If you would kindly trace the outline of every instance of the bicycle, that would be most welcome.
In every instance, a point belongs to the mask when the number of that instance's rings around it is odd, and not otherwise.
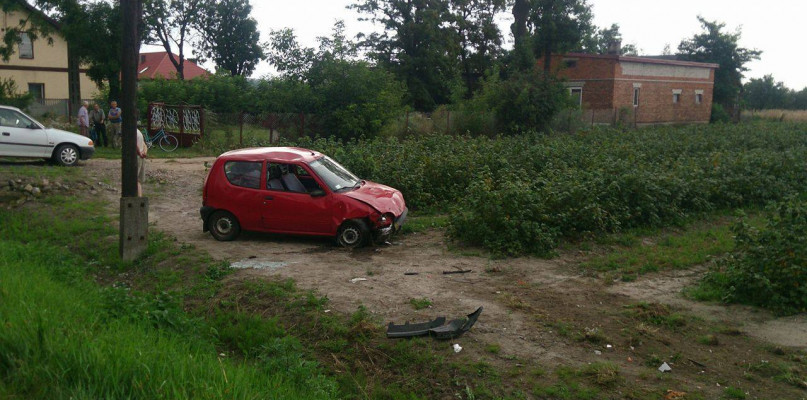
[[[161,129],[155,133],[154,136],[150,137],[147,131],[144,137],[146,143],[149,148],[153,147],[155,142],[157,142],[162,150],[166,152],[171,152],[177,149],[179,143],[178,139],[174,136],[166,133],[163,128],[159,128]]]

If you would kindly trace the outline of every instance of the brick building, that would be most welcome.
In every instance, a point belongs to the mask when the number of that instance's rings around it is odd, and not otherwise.
[[[620,122],[638,125],[699,123],[709,123],[711,113],[715,70],[719,65],[674,60],[658,57],[621,56],[614,54],[600,55],[571,53],[552,56],[551,68],[557,76],[563,78],[570,92],[578,101],[584,111],[583,118],[594,124],[610,124]],[[538,62],[543,68],[543,59]]]

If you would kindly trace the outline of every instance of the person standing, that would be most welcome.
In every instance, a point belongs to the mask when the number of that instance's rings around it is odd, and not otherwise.
[[[137,191],[138,197],[142,197],[142,185],[145,181],[146,176],[145,169],[145,159],[147,158],[147,154],[148,148],[145,142],[144,136],[141,131],[137,128],[137,139],[136,143],[137,155]]]
[[[87,101],[84,101],[78,112],[78,117],[77,115],[78,120],[79,132],[82,136],[89,137],[89,121],[88,112],[87,108],[89,104]]]
[[[106,129],[105,124],[106,117],[103,111],[97,103],[93,104],[93,109],[89,113],[89,119],[95,133],[97,143],[97,146],[102,147],[109,145],[108,139],[106,133]]]
[[[111,101],[111,107],[108,113],[108,118],[110,130],[109,134],[110,134],[113,148],[121,149],[122,139],[121,135],[122,133],[121,127],[122,123],[122,114],[121,109],[117,107],[117,101]]]

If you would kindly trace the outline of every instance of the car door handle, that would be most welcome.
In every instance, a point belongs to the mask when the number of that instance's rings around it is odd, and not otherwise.
[[[271,196],[267,196],[263,198],[266,200],[273,200],[273,197]]]
[[[10,136],[10,133],[8,132],[3,132],[2,135],[5,136]]]

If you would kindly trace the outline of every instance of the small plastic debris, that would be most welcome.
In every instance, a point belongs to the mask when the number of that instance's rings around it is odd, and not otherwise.
[[[457,270],[453,271],[443,271],[444,276],[445,275],[454,274],[464,274],[472,272],[472,270]]]
[[[354,278],[350,280],[351,283],[355,283],[363,281],[367,281],[369,279],[365,278]]]
[[[326,310],[324,310],[324,313],[328,313],[332,311],[329,309]]]
[[[633,361],[632,357],[628,357],[627,360],[629,362],[633,362]]]
[[[594,350],[594,353],[597,355],[602,355],[602,352],[599,350]]]
[[[419,275],[419,273],[417,272],[405,272],[404,275],[410,276]]]
[[[672,370],[672,369],[665,361],[658,369],[661,373],[673,371]]]
[[[667,393],[664,398],[666,400],[676,400],[685,399],[687,394],[686,392],[670,390],[667,390]]]
[[[454,344],[453,347],[454,352],[457,353],[461,352],[462,351],[462,347],[458,344]]]
[[[614,347],[610,344],[607,344],[606,347],[607,349],[611,349]]]

